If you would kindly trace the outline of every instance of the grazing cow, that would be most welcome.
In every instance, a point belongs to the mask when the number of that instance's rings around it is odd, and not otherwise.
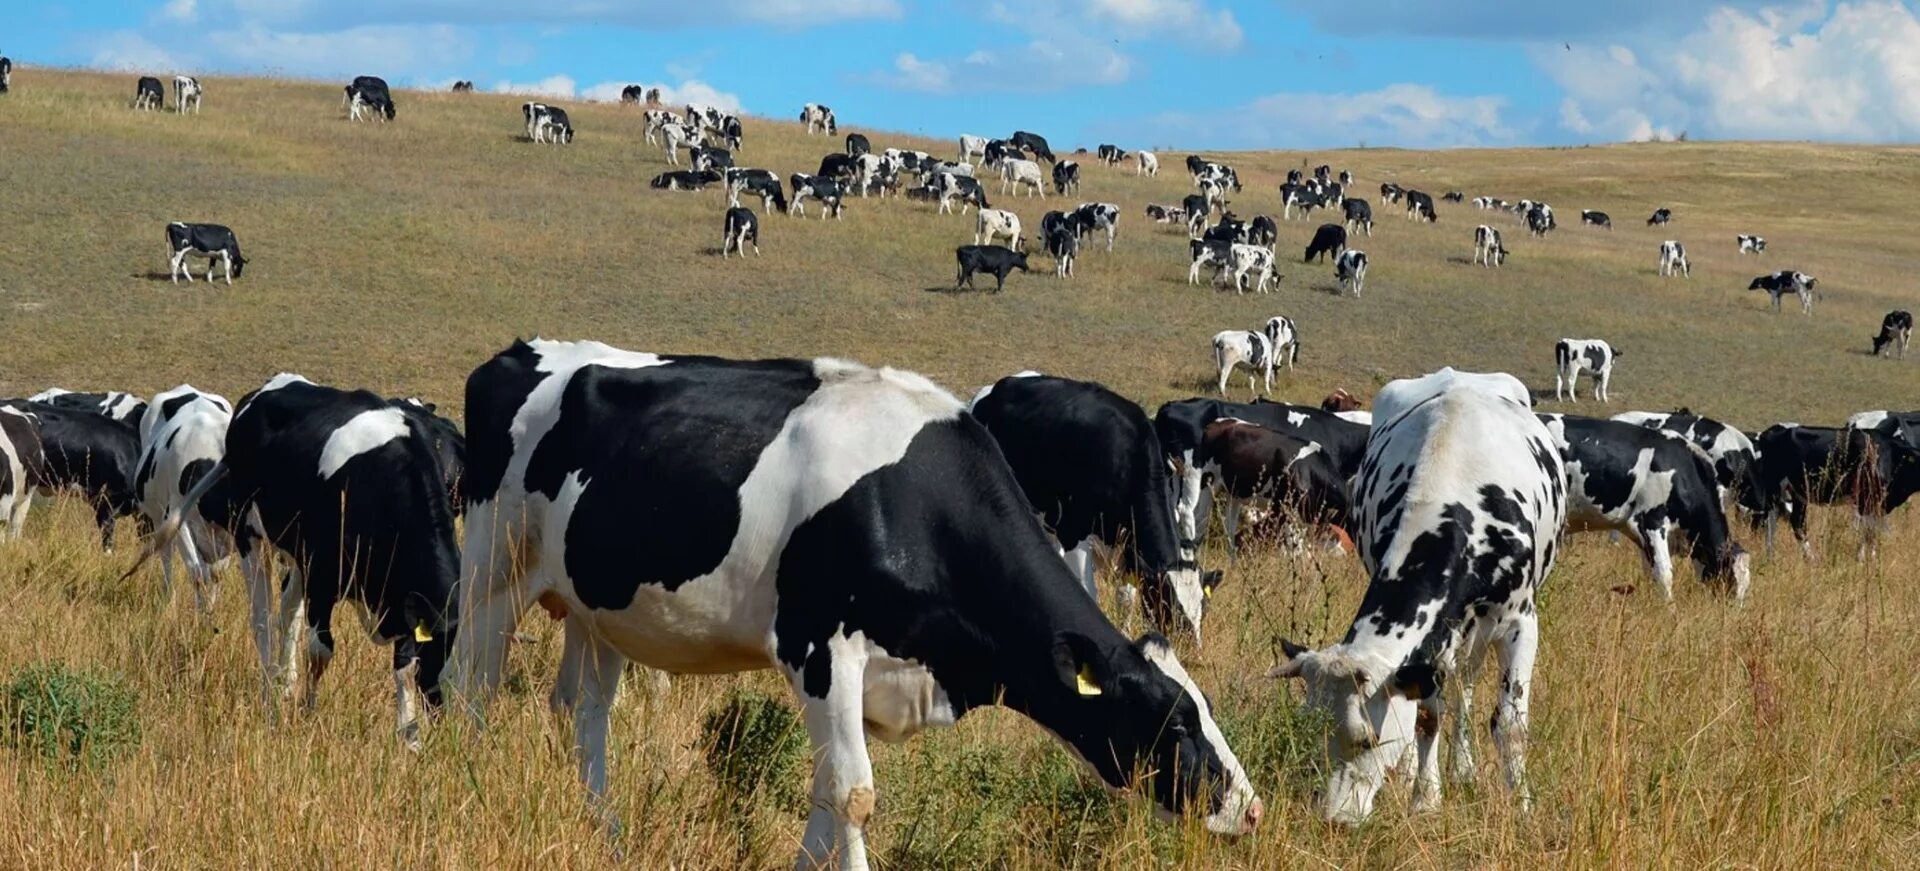
[[[0,95],[10,91],[11,83],[11,73],[13,65],[11,60],[4,56],[0,56]]]
[[[1016,195],[1023,186],[1028,190],[1029,196],[1037,194],[1043,199],[1045,198],[1043,179],[1038,164],[1033,161],[1017,158],[1007,158],[1000,161],[1003,195],[1012,186]]]
[[[211,606],[212,565],[231,553],[230,503],[225,490],[214,489],[192,504],[183,501],[223,459],[232,406],[222,397],[182,385],[156,395],[141,421],[140,452],[134,484],[143,514],[151,527],[159,527],[171,517],[184,517],[170,543],[171,550],[160,550],[166,596],[171,597],[173,588],[173,554],[177,552],[189,576],[199,610],[205,614]]]
[[[720,182],[722,178],[721,174],[711,170],[695,172],[683,170],[665,172],[657,175],[650,182],[650,188],[673,191],[702,191],[707,184]]]
[[[1283,365],[1289,369],[1294,369],[1300,350],[1300,337],[1294,322],[1290,318],[1283,316],[1275,316],[1268,319],[1262,331],[1268,340],[1276,366]]]
[[[1248,223],[1247,232],[1247,243],[1272,248],[1277,242],[1279,230],[1278,225],[1271,217],[1264,215],[1257,215]]]
[[[973,276],[976,272],[990,274],[996,278],[995,294],[1004,289],[1004,281],[1012,270],[1017,269],[1024,273],[1030,272],[1026,253],[1016,252],[1006,247],[990,245],[969,245],[956,248],[956,257],[958,268],[955,290],[959,290],[962,286],[974,290]]]
[[[645,99],[645,89],[640,85],[627,85],[622,88],[620,100],[622,104],[641,104]]]
[[[1461,203],[1465,201],[1465,196],[1463,192],[1456,190],[1446,191],[1442,196],[1442,200],[1452,203]]]
[[[1366,236],[1370,238],[1373,221],[1370,202],[1360,198],[1346,198],[1342,203],[1345,220],[1345,228],[1350,232],[1357,228],[1363,230]]]
[[[681,147],[696,148],[704,144],[704,137],[699,129],[674,121],[668,121],[660,126],[659,135],[661,146],[666,153],[669,163],[675,165],[679,164],[678,151]]]
[[[990,207],[983,189],[978,180],[970,176],[946,172],[941,172],[934,177],[934,187],[938,194],[939,204],[938,213],[951,213],[953,200],[959,200],[962,206],[962,215],[970,208],[986,208]]]
[[[1877,555],[1878,540],[1885,531],[1885,516],[1905,503],[1920,487],[1920,454],[1908,440],[1887,433],[1884,428],[1833,428],[1787,424],[1772,425],[1753,440],[1759,455],[1755,476],[1756,514],[1765,521],[1767,551],[1771,552],[1779,514],[1784,511],[1805,558],[1813,559],[1813,551],[1806,535],[1807,506],[1851,501],[1863,539],[1858,556]]]
[[[757,194],[762,198],[763,208],[769,212],[786,212],[787,204],[781,182],[772,172],[760,169],[742,168],[731,168],[724,171],[723,178],[729,192],[729,206],[740,206],[740,193],[749,192]]]
[[[1184,223],[1185,215],[1184,209],[1178,207],[1149,203],[1146,207],[1145,212],[1148,219],[1156,223]]]
[[[176,113],[184,114],[190,105],[194,114],[199,114],[204,91],[197,78],[183,75],[176,75],[173,80]]]
[[[1612,226],[1610,216],[1604,212],[1593,210],[1581,210],[1581,220],[1583,224],[1599,227],[1603,227],[1611,230]]]
[[[1673,239],[1661,242],[1658,269],[1660,276],[1667,277],[1681,275],[1690,278],[1690,266],[1683,244]]]
[[[90,393],[75,392],[59,388],[50,388],[27,398],[31,402],[44,404],[63,409],[89,412],[132,426],[138,426],[148,407],[148,403],[136,395],[117,391]]]
[[[1503,265],[1508,253],[1503,244],[1499,230],[1488,225],[1479,225],[1475,232],[1475,248],[1473,261],[1476,265],[1483,264],[1489,267],[1495,267]]]
[[[743,149],[744,139],[744,131],[742,121],[735,115],[724,115],[721,121],[719,131],[723,139],[732,150],[737,151]]]
[[[1046,140],[1037,134],[1024,131],[1015,131],[1008,141],[1024,151],[1034,155],[1038,159],[1044,160],[1050,163],[1056,163],[1057,159],[1051,151]]]
[[[213,260],[220,259],[224,268],[226,284],[231,285],[234,278],[242,274],[247,261],[241,254],[237,239],[229,228],[222,225],[201,223],[172,222],[166,227],[170,260],[170,275],[176,284],[183,273],[189,282],[194,281],[185,261],[189,255],[207,259],[207,281],[213,281]]]
[[[696,172],[719,171],[724,177],[724,171],[735,166],[732,154],[728,149],[715,146],[700,146],[690,151],[692,169]]]
[[[1407,217],[1411,219],[1423,219],[1431,223],[1437,223],[1437,214],[1431,197],[1425,193],[1413,190],[1406,190],[1404,194],[1407,204]]]
[[[555,144],[570,143],[574,134],[569,118],[562,108],[531,101],[523,104],[523,115],[529,141],[536,143],[551,143]]]
[[[136,86],[136,94],[131,107],[136,110],[153,111],[160,109],[164,102],[164,91],[162,83],[157,77],[143,76],[138,79]]]
[[[1753,478],[1757,454],[1752,440],[1737,428],[1709,418],[1702,417],[1684,408],[1670,413],[1630,412],[1612,416],[1612,420],[1663,431],[1680,436],[1701,449],[1712,463],[1721,501],[1746,507],[1753,503],[1754,482]]]
[[[1873,430],[1920,450],[1920,412],[1897,412],[1885,410],[1875,410],[1856,413],[1848,418],[1846,426],[1854,429]]]
[[[382,78],[371,76],[357,76],[344,90],[349,120],[360,120],[362,113],[368,113],[374,119],[393,120],[397,114],[387,83]]]
[[[1262,245],[1233,243],[1229,251],[1232,279],[1237,293],[1244,293],[1248,288],[1248,278],[1253,277],[1253,289],[1260,293],[1268,292],[1270,284],[1277,284],[1281,277],[1277,272],[1273,250]]]
[[[1341,225],[1328,223],[1319,227],[1305,250],[1302,262],[1311,263],[1318,257],[1323,263],[1327,254],[1332,253],[1337,254],[1347,247],[1347,232]]]
[[[1368,258],[1365,252],[1354,249],[1347,249],[1340,254],[1336,261],[1336,278],[1342,286],[1349,289],[1356,298],[1361,295],[1368,267]]]
[[[1814,290],[1818,280],[1798,271],[1785,270],[1757,277],[1750,283],[1748,290],[1764,290],[1770,295],[1772,307],[1776,312],[1780,310],[1782,297],[1790,293],[1795,294],[1799,299],[1802,305],[1803,314],[1810,316],[1814,300]]]
[[[973,708],[999,703],[1031,717],[1117,789],[1143,769],[1157,772],[1143,785],[1164,811],[1202,815],[1212,831],[1250,832],[1262,808],[1208,711],[1208,702],[1158,635],[1130,643],[1114,629],[1060,559],[990,434],[958,401],[919,375],[829,359],[749,362],[630,353],[597,343],[516,342],[468,379],[467,421],[478,488],[472,516],[489,519],[466,535],[457,676],[465,698],[484,703],[503,676],[507,641],[522,611],[537,600],[567,616],[566,650],[552,703],[573,711],[582,779],[598,803],[606,801],[608,714],[627,660],[677,673],[727,673],[776,667],[789,680],[816,749],[811,811],[795,867],[867,869],[864,829],[876,805],[866,736],[899,742],[930,726],[949,726]],[[662,519],[636,528],[634,515]],[[626,559],[638,546],[650,559]]]
[[[818,130],[828,135],[837,135],[837,125],[833,110],[825,105],[810,103],[806,103],[803,107],[799,120],[805,125],[807,134],[812,135]]]
[[[4,400],[0,407],[26,413],[31,424],[32,440],[27,446],[39,459],[26,467],[30,484],[44,493],[70,490],[93,507],[103,549],[113,550],[115,521],[118,517],[139,515],[139,496],[134,482],[140,449],[136,425],[109,417],[96,407],[74,408],[33,401]]]
[[[350,603],[363,607],[369,633],[377,644],[391,645],[396,695],[396,731],[411,748],[419,747],[420,698],[429,711],[441,702],[441,676],[457,631],[457,585],[461,569],[448,486],[424,406],[312,384],[300,376],[282,373],[242,399],[226,432],[225,457],[206,473],[156,531],[152,550],[163,549],[182,527],[183,514],[224,480],[231,506],[226,521],[247,578],[257,652],[264,677],[261,699],[271,712],[283,678],[290,695],[294,674],[304,670],[304,706],[310,708],[334,651],[332,616],[336,605]],[[282,586],[270,575],[269,548],[292,563]],[[292,660],[303,628],[312,633],[304,645],[304,669]],[[305,627],[292,623],[303,612]]]
[[[1102,163],[1111,168],[1124,161],[1128,156],[1126,152],[1117,146],[1110,144],[1100,144],[1096,151],[1096,158]]]
[[[1052,180],[1058,194],[1066,195],[1078,192],[1080,181],[1079,164],[1071,160],[1056,161],[1052,168]]]
[[[1285,659],[1270,675],[1304,679],[1309,706],[1333,715],[1326,749],[1332,768],[1319,804],[1324,819],[1353,825],[1368,819],[1387,772],[1413,749],[1418,764],[1412,806],[1417,812],[1437,809],[1441,801],[1438,738],[1442,717],[1453,707],[1451,768],[1455,781],[1472,781],[1470,707],[1475,675],[1488,646],[1497,653],[1503,676],[1492,731],[1511,789],[1523,809],[1532,804],[1525,769],[1533,664],[1539,642],[1535,592],[1547,579],[1566,517],[1566,469],[1546,427],[1528,411],[1526,389],[1510,376],[1477,376],[1445,369],[1424,378],[1391,382],[1375,398],[1378,427],[1368,445],[1356,493],[1360,552],[1372,581],[1344,641],[1316,651],[1283,641]],[[1451,706],[1439,698],[1443,686],[1452,692]]]
[[[844,190],[836,179],[820,176],[808,176],[802,173],[794,173],[789,180],[794,194],[789,209],[789,215],[805,216],[804,202],[809,197],[819,200],[821,204],[820,214],[823,220],[830,214],[837,220],[842,217]]]
[[[1340,481],[1350,481],[1359,471],[1369,436],[1368,424],[1306,406],[1260,401],[1248,404],[1232,403],[1217,399],[1197,398],[1164,404],[1156,413],[1155,424],[1180,488],[1175,511],[1184,537],[1197,541],[1204,538],[1211,509],[1212,495],[1195,455],[1207,424],[1222,417],[1246,421],[1320,445],[1338,470]]]
[[[1346,538],[1351,522],[1351,508],[1346,485],[1328,455],[1314,442],[1226,416],[1206,424],[1194,457],[1203,475],[1227,496],[1223,512],[1224,531],[1230,560],[1237,559],[1239,524],[1245,502],[1262,502],[1286,523],[1290,532],[1296,529],[1338,529],[1335,538]]]
[[[1235,369],[1244,368],[1248,370],[1249,390],[1257,396],[1262,392],[1270,392],[1275,360],[1272,344],[1264,332],[1240,330],[1218,332],[1212,339],[1215,366],[1218,372],[1218,392],[1224,395],[1228,379]],[[1254,388],[1254,375],[1261,375],[1262,385],[1258,392]]]
[[[1399,185],[1391,182],[1383,182],[1380,186],[1381,200],[1383,205],[1400,202],[1404,197],[1406,190]]]
[[[470,80],[456,80],[451,87],[451,92],[455,94],[470,94],[474,92],[475,88],[474,83]],[[633,100],[627,99],[624,90],[622,102],[637,102],[637,97]],[[629,85],[629,89],[637,91],[637,87]]]
[[[1097,384],[1025,373],[999,380],[974,398],[968,409],[994,437],[1013,475],[1090,597],[1097,601],[1096,561],[1100,551],[1120,552],[1122,569],[1139,580],[1143,612],[1156,630],[1170,633],[1184,625],[1197,640],[1206,600],[1219,580],[1220,572],[1201,573],[1194,542],[1181,542],[1174,527],[1168,468],[1151,422],[1139,406]]]
[[[1732,540],[1716,478],[1716,470],[1706,452],[1678,434],[1619,421],[1540,413],[1564,459],[1568,476],[1567,504],[1569,532],[1612,530],[1633,537],[1664,599],[1672,600],[1673,567],[1667,539],[1678,528],[1704,582],[1726,584],[1736,599],[1744,599],[1751,579],[1748,555]]]
[[[1551,213],[1542,206],[1537,205],[1526,213],[1526,221],[1530,234],[1538,238],[1543,238],[1555,225]]]
[[[1362,411],[1363,407],[1362,401],[1344,388],[1337,388],[1323,399],[1320,407],[1322,411],[1338,414],[1349,414]]]
[[[1049,228],[1043,233],[1046,252],[1054,259],[1056,266],[1056,276],[1062,278],[1072,275],[1080,240],[1079,234],[1069,227],[1062,225]],[[1056,212],[1049,215],[1060,214]]]
[[[1191,156],[1188,162],[1189,169],[1193,171],[1194,185],[1203,188],[1209,184],[1225,190],[1230,189],[1237,192],[1243,189],[1236,170],[1228,165],[1204,161],[1199,161],[1197,170]]]
[[[1577,381],[1581,371],[1593,371],[1595,380],[1594,399],[1603,403],[1609,401],[1607,394],[1612,369],[1616,360],[1622,353],[1603,340],[1593,339],[1588,340],[1564,338],[1555,344],[1556,386],[1556,402],[1564,397],[1569,401],[1577,402]]]
[[[735,206],[728,209],[724,215],[722,255],[724,260],[731,251],[738,251],[744,258],[746,245],[751,244],[757,257],[760,253],[758,242],[759,225],[757,217],[753,211],[743,207]]]
[[[1003,161],[1011,159],[1021,159],[1025,157],[1025,153],[1017,146],[1007,140],[994,139],[988,142],[985,149],[982,165],[988,168],[998,168]]]
[[[1303,184],[1287,184],[1280,187],[1280,195],[1283,206],[1283,220],[1291,220],[1291,213],[1296,208],[1301,210],[1303,219],[1310,217],[1312,210],[1328,206],[1329,202],[1320,192]]]
[[[1670,209],[1664,207],[1655,210],[1649,218],[1647,222],[1647,226],[1664,225],[1670,222],[1672,215]]]
[[[35,422],[27,411],[0,404],[0,524],[0,541],[20,537],[33,495],[33,477],[44,461],[39,453]]]
[[[1097,230],[1104,230],[1106,238],[1106,251],[1112,252],[1117,232],[1117,225],[1120,218],[1120,208],[1117,204],[1102,202],[1081,203],[1069,216],[1078,234],[1083,237]]]
[[[1021,250],[1023,245],[1021,222],[1017,214],[1009,211],[996,209],[980,209],[977,214],[975,245],[989,245],[994,243],[997,238],[1004,237],[1008,240],[1008,247],[1016,251]]]
[[[860,172],[860,161],[856,157],[838,153],[825,155],[821,161],[815,175],[835,180],[845,186],[851,186]]]
[[[1144,175],[1150,177],[1157,177],[1158,167],[1159,166],[1157,157],[1154,153],[1146,151],[1140,151],[1135,154],[1137,160],[1136,175]]]
[[[988,140],[984,137],[968,134],[962,134],[959,138],[959,162],[969,162],[977,155],[984,161],[986,154],[986,148]]]
[[[1479,197],[1475,197],[1471,202],[1474,207],[1483,210],[1487,210],[1497,208],[1504,206],[1504,202],[1492,197],[1483,196]]]
[[[1906,310],[1893,310],[1884,316],[1879,334],[1872,339],[1872,353],[1876,356],[1880,356],[1884,350],[1892,349],[1899,358],[1904,358],[1904,353],[1910,341],[1913,329],[1913,316]]]
[[[662,109],[649,109],[644,111],[644,119],[645,125],[644,138],[648,145],[662,145],[661,138],[669,125],[680,126],[672,113]]]
[[[1201,268],[1210,265],[1215,267],[1215,272],[1209,284],[1217,283],[1231,263],[1233,242],[1195,239],[1190,241],[1190,256],[1189,285],[1198,285]]]
[[[1738,253],[1743,255],[1751,253],[1757,255],[1763,253],[1766,248],[1766,239],[1756,235],[1737,235],[1736,239],[1738,247]]]
[[[850,156],[859,156],[869,154],[872,150],[868,137],[858,133],[849,133],[845,140],[845,153]]]

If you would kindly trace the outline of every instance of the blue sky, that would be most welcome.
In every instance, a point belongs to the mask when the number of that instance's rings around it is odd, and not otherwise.
[[[156,74],[266,73],[327,79],[377,73],[397,85],[438,87],[462,77],[485,89],[547,94],[557,99],[610,99],[627,82],[665,86],[670,97],[789,117],[808,100],[832,104],[845,127],[907,131],[939,136],[1035,129],[1059,145],[1210,148],[1560,144],[1660,137],[1908,141],[1920,139],[1920,13],[1906,0],[1775,2],[1672,0],[1248,0],[982,0],[542,0],[15,0],[0,48],[18,63],[97,67]]]

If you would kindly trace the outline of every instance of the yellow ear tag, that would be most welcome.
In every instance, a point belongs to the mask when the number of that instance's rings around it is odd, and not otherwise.
[[[1203,586],[1203,598],[1209,598],[1213,595],[1214,589],[1210,587]]]
[[[417,622],[413,632],[415,641],[419,643],[424,643],[432,641],[433,637],[428,628],[427,622],[424,619]]]
[[[1080,695],[1085,696],[1097,696],[1102,695],[1102,690],[1094,681],[1090,667],[1083,664],[1077,674],[1077,688]]]

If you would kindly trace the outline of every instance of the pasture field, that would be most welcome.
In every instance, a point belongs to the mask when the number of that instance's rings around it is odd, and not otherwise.
[[[718,259],[723,193],[657,193],[645,181],[667,167],[631,106],[568,104],[580,137],[568,148],[525,143],[517,97],[397,92],[397,124],[345,123],[338,85],[209,77],[203,116],[130,112],[134,76],[21,69],[0,105],[0,396],[60,387],[154,392],[184,381],[236,397],[278,371],[436,401],[458,421],[465,374],[515,337],[595,338],[628,348],[741,356],[835,355],[922,371],[960,395],[1024,367],[1102,382],[1148,406],[1212,390],[1209,336],[1287,313],[1305,334],[1300,370],[1277,379],[1275,397],[1312,403],[1336,386],[1369,396],[1380,382],[1442,366],[1510,371],[1551,397],[1551,345],[1559,337],[1604,337],[1623,350],[1606,412],[1686,406],[1754,430],[1779,420],[1834,424],[1856,409],[1914,406],[1917,366],[1866,355],[1883,312],[1915,305],[1911,268],[1920,258],[1909,192],[1920,186],[1920,148],[1686,144],[1428,153],[1391,150],[1223,155],[1247,183],[1233,210],[1278,215],[1276,187],[1286,169],[1325,162],[1354,171],[1379,213],[1365,297],[1337,296],[1329,265],[1301,266],[1296,255],[1321,219],[1282,225],[1280,291],[1263,297],[1187,286],[1185,231],[1144,221],[1141,208],[1188,193],[1181,151],[1164,152],[1158,180],[1083,162],[1083,198],[1121,204],[1118,250],[1083,252],[1076,278],[1057,282],[1044,255],[1004,293],[952,293],[953,246],[972,242],[973,221],[904,200],[850,200],[844,220],[765,218],[761,259]],[[1670,606],[1651,593],[1633,548],[1588,535],[1566,550],[1544,593],[1530,763],[1537,808],[1520,814],[1502,787],[1482,721],[1479,784],[1449,789],[1441,812],[1409,816],[1406,784],[1392,784],[1374,821],[1356,830],[1321,825],[1310,808],[1320,736],[1288,686],[1263,679],[1283,637],[1315,646],[1339,639],[1367,582],[1356,560],[1262,552],[1233,565],[1209,615],[1205,646],[1182,653],[1268,805],[1261,831],[1236,842],[1208,837],[1196,822],[1157,823],[1145,799],[1109,799],[1044,732],[997,709],[874,754],[879,805],[869,836],[878,868],[1649,868],[1912,867],[1920,808],[1920,528],[1902,511],[1878,563],[1855,564],[1849,519],[1837,510],[1816,513],[1818,561],[1756,558],[1752,599],[1739,607],[1682,576]],[[700,718],[734,686],[785,694],[774,674],[679,678],[660,696],[631,679],[614,713],[611,797],[625,830],[609,840],[583,805],[564,729],[545,710],[559,646],[557,625],[531,613],[485,732],[454,716],[433,723],[417,756],[394,740],[388,657],[348,626],[314,711],[274,725],[263,715],[238,572],[227,572],[211,619],[161,595],[157,569],[120,582],[134,549],[101,555],[83,507],[67,499],[37,506],[24,540],[0,544],[0,672],[47,660],[118,673],[140,693],[141,744],[112,765],[71,770],[0,749],[0,867],[786,868],[804,819],[781,801],[728,802],[701,762]],[[231,224],[252,264],[235,286],[166,283],[163,224],[173,219]],[[1413,224],[1377,202],[1379,182],[1552,202],[1563,226],[1534,241],[1514,218],[1442,202],[1439,225]],[[749,118],[742,165],[807,172],[840,140],[804,136],[795,123]],[[1819,277],[1823,295],[1812,318],[1770,312],[1752,276],[1793,267]],[[1468,266],[1474,224],[1500,226],[1514,255],[1499,271]],[[1668,237],[1688,244],[1693,278],[1658,279],[1656,249]],[[951,156],[954,145],[870,131],[846,117],[842,131]],[[992,197],[1035,230],[1047,201]],[[1735,233],[1765,235],[1765,256],[1736,257]],[[1613,232],[1578,226],[1581,207],[1612,213]],[[1661,204],[1677,215],[1670,228],[1642,226]]]

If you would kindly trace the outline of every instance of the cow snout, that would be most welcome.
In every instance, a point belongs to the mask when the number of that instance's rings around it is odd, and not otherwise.
[[[1263,815],[1264,810],[1262,801],[1256,797],[1250,804],[1246,810],[1241,825],[1240,835],[1250,835],[1256,830]]]

